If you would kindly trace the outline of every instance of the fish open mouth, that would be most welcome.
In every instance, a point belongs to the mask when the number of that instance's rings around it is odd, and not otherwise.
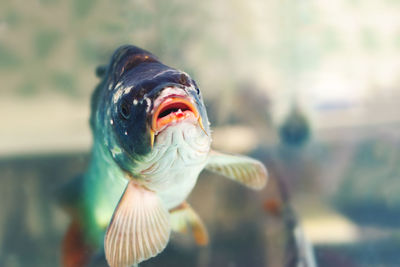
[[[153,114],[152,123],[152,130],[157,133],[164,129],[168,125],[172,123],[176,123],[184,120],[188,118],[192,118],[197,119],[199,118],[199,113],[197,109],[191,101],[183,97],[179,96],[173,96],[171,97],[167,97],[155,110]]]
[[[194,123],[197,121],[202,130],[205,132],[199,112],[194,103],[191,102],[187,97],[178,95],[173,95],[165,98],[154,110],[152,119],[151,132],[151,146],[153,147],[155,136],[160,132],[170,125],[183,121],[187,119],[192,119]]]

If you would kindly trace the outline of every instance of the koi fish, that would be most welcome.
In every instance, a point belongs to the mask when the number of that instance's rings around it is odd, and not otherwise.
[[[211,132],[202,95],[194,80],[184,72],[165,65],[149,52],[134,46],[123,46],[116,50],[108,66],[98,72],[102,78],[92,97],[91,114],[90,122],[94,139],[90,162],[87,171],[82,177],[78,192],[73,202],[79,202],[78,212],[72,213],[83,229],[85,242],[97,248],[103,244],[107,262],[112,267],[123,267],[135,265],[157,255],[166,247],[172,230],[182,232],[190,225],[197,244],[206,244],[208,240],[207,230],[197,214],[185,200],[194,187],[200,173],[204,169],[220,174],[254,189],[263,189],[267,179],[267,170],[261,162],[245,156],[225,154],[211,150]]]

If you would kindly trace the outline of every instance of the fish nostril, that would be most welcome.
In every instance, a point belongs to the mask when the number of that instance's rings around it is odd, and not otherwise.
[[[126,102],[122,102],[121,104],[120,111],[121,116],[125,119],[129,119],[130,115],[130,110],[129,106]]]

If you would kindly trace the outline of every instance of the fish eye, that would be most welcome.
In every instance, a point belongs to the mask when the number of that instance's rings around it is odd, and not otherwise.
[[[194,80],[192,80],[192,82],[196,91],[197,95],[201,96],[200,95],[200,91],[199,88]]]
[[[120,109],[120,113],[123,119],[129,119],[130,115],[130,108],[128,104],[124,101],[121,104]]]

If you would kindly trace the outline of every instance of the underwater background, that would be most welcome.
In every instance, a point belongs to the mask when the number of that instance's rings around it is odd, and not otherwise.
[[[172,235],[172,241],[163,253],[139,266],[295,266],[301,261],[294,238],[294,225],[301,225],[306,238],[313,246],[317,266],[400,266],[400,65],[400,0],[346,0],[328,1],[306,0],[201,1],[123,0],[110,1],[100,0],[56,0],[12,1],[2,0],[0,7],[0,266],[60,266],[60,245],[70,219],[55,203],[57,187],[85,170],[92,140],[88,120],[90,112],[90,97],[98,81],[95,75],[96,66],[107,64],[113,51],[122,44],[133,44],[152,52],[168,65],[188,72],[196,81],[203,93],[213,131],[213,147],[226,152],[247,154],[262,160],[269,170],[270,178],[266,190],[256,193],[208,172],[202,174],[189,200],[204,220],[210,233],[211,244],[204,248],[196,247],[190,236]]]

